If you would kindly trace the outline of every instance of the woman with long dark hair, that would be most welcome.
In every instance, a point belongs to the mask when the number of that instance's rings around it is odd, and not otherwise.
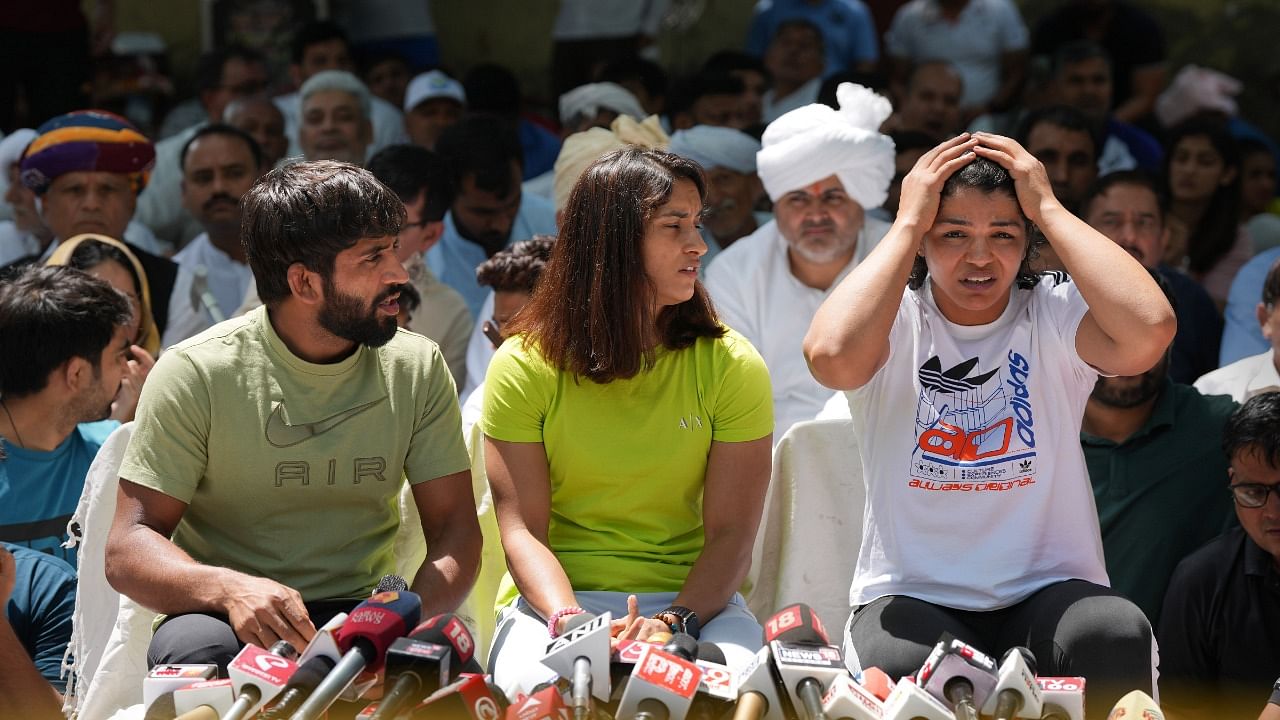
[[[847,393],[867,489],[864,534],[850,595],[853,611],[846,629],[846,655],[896,676],[917,670],[944,631],[998,658],[1014,645],[1033,650],[1045,675],[1085,675],[1089,681],[1090,716],[1102,716],[1123,690],[1152,689],[1151,628],[1138,607],[1109,589],[1095,504],[1079,438],[1084,407],[1100,374],[1139,375],[1154,366],[1173,338],[1176,320],[1155,280],[1128,253],[1063,208],[1053,194],[1044,166],[1014,140],[989,134],[963,134],[924,154],[903,182],[899,214],[885,239],[836,289],[816,314],[805,340],[804,352],[818,381]],[[1070,273],[1033,274],[1027,264],[1037,227]]]
[[[1240,151],[1237,142],[1222,122],[1207,118],[1198,118],[1184,122],[1170,131],[1164,178],[1170,203],[1170,233],[1166,261],[1174,267],[1183,269],[1201,284],[1221,309],[1225,305],[1231,283],[1239,269],[1253,256],[1252,242],[1239,217],[1241,197]]]
[[[631,147],[605,154],[585,171],[570,196],[557,242],[529,303],[504,328],[505,341],[488,369],[483,416],[486,464],[509,570],[491,662],[495,681],[511,694],[555,676],[537,661],[574,614],[612,612],[614,636],[643,639],[676,628],[720,645],[731,662],[744,660],[761,645],[761,630],[737,592],[746,574],[770,471],[772,412],[768,374],[761,358],[744,338],[720,324],[697,275],[706,246],[697,229],[707,190],[701,170],[693,162],[668,153]]]

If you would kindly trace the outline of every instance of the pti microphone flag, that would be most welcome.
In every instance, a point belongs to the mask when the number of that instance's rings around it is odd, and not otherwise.
[[[655,646],[649,646],[635,666],[617,709],[616,717],[622,718],[683,719],[687,714],[701,679],[702,670],[693,663],[661,650]]]

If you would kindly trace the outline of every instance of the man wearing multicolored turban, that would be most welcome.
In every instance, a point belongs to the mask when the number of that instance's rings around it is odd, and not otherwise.
[[[16,261],[15,265],[48,258],[60,240],[86,233],[96,233],[124,241],[143,266],[152,292],[154,321],[162,333],[167,320],[169,299],[177,272],[175,263],[137,246],[126,233],[136,207],[137,196],[145,187],[156,156],[153,144],[124,118],[102,110],[81,110],[55,117],[39,126],[36,137],[26,149],[20,164],[20,181],[39,196],[42,217],[55,237],[38,257]]]
[[[816,103],[790,111],[766,127],[756,159],[759,177],[774,205],[775,219],[721,252],[708,268],[706,285],[724,322],[747,337],[767,361],[773,386],[776,440],[795,422],[814,418],[832,393],[812,378],[801,351],[803,337],[815,312],[832,289],[872,248],[889,229],[889,224],[867,216],[866,212],[884,203],[894,171],[894,143],[877,129],[892,111],[888,100],[864,87],[844,82],[838,89],[839,111]]]

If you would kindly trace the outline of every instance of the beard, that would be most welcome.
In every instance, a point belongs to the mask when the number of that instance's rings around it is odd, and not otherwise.
[[[1118,380],[1131,380],[1131,378],[1113,378],[1099,377],[1090,398],[1103,405],[1114,408],[1127,409],[1136,407],[1159,395],[1167,376],[1169,358],[1167,353],[1156,366],[1136,378],[1136,382],[1130,382],[1123,385],[1116,384]]]
[[[384,345],[394,337],[398,328],[396,316],[379,317],[378,306],[388,298],[402,290],[400,285],[393,286],[377,296],[368,306],[360,297],[346,294],[337,289],[330,278],[324,278],[325,301],[319,312],[317,320],[324,329],[336,336],[352,342],[374,348]]]

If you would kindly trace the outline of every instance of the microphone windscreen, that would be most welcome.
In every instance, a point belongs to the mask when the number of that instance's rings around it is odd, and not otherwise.
[[[664,651],[672,654],[685,660],[692,661],[698,657],[698,642],[690,635],[686,633],[676,633],[661,647]]]
[[[815,612],[807,604],[795,603],[775,613],[764,625],[764,636],[765,644],[780,641],[791,643],[818,645],[830,645],[828,635]]]
[[[1037,660],[1033,652],[1028,648],[1020,646],[1015,646],[1006,653],[1006,657],[1008,657],[1008,653],[1017,652],[1022,655],[1023,660],[1029,672],[1033,676],[1038,674]]]
[[[716,644],[712,642],[705,641],[697,643],[697,659],[723,665],[727,665],[727,659],[722,649]]]
[[[402,577],[392,574],[385,574],[379,581],[374,591],[374,595],[385,592],[392,592],[407,591],[409,587],[406,581]]]
[[[882,702],[886,700],[892,690],[894,684],[889,675],[877,667],[872,667],[864,668],[863,672],[862,685],[878,699]]]
[[[177,714],[174,702],[174,696],[172,692],[168,692],[157,698],[147,709],[143,720],[173,720]]]
[[[473,637],[463,621],[454,614],[446,613],[432,617],[418,625],[409,635],[411,639],[452,648],[453,660],[450,664],[449,678],[456,679],[460,673],[470,673],[483,674],[483,670],[474,658],[475,646]]]
[[[346,621],[336,633],[335,641],[340,651],[346,654],[359,639],[367,645],[361,649],[366,658],[366,671],[375,672],[381,669],[387,650],[396,639],[405,635],[408,629],[418,623],[421,612],[421,600],[417,594],[410,592],[387,592],[374,595],[353,609]]]
[[[288,687],[309,691],[313,691],[333,669],[336,664],[330,657],[322,655],[312,657],[300,665],[291,678]]]
[[[1133,690],[1120,699],[1109,714],[1108,718],[1133,718],[1141,720],[1165,720],[1165,716],[1160,708],[1152,698],[1141,690]]]
[[[576,628],[586,624],[597,617],[594,613],[583,612],[568,617],[565,621],[564,631],[560,634],[566,634]]]

